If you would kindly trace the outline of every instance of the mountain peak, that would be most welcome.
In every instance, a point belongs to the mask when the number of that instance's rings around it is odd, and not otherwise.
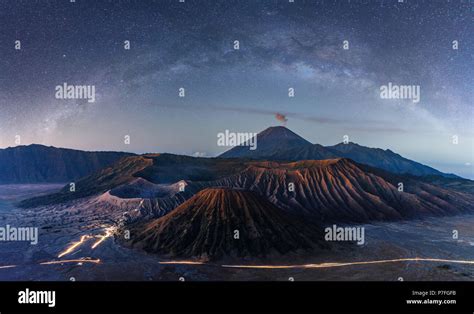
[[[335,147],[360,147],[362,146],[357,143],[353,142],[349,142],[345,143],[343,142],[341,142],[335,145],[332,146]]]
[[[275,253],[283,254],[300,249],[311,249],[319,236],[312,226],[284,212],[266,199],[254,192],[240,189],[222,188],[209,188],[199,192],[168,214],[137,228],[135,238],[130,242],[134,246],[143,247],[146,251],[181,257],[193,257],[215,259],[227,256],[258,256]],[[240,237],[237,242],[234,238],[234,233],[237,228],[240,232]]]
[[[312,145],[311,143],[287,128],[283,126],[274,126],[268,128],[257,134],[256,139],[256,150],[249,150],[249,147],[245,146],[237,146],[223,153],[218,157],[229,158],[247,158],[258,159],[271,156],[279,152],[296,148],[300,148]]]
[[[267,137],[277,137],[280,139],[284,138],[293,139],[310,144],[310,142],[309,142],[300,136],[289,129],[283,126],[272,126],[262,131],[257,135],[257,139],[263,139]]]
[[[273,126],[269,127],[259,133],[262,133],[267,132],[272,131],[270,132],[279,131],[295,133],[291,131],[291,130],[284,126],[276,125],[278,126]]]
[[[246,146],[237,146],[220,155],[219,157],[226,158],[243,158],[263,160],[262,159],[277,161],[278,160],[284,161],[315,160],[328,159],[342,157],[351,159],[359,163],[382,169],[388,171],[401,174],[408,173],[416,176],[433,175],[450,176],[430,167],[405,158],[398,154],[388,149],[373,148],[360,145],[354,142],[340,143],[333,146],[322,146],[318,144],[312,144],[284,126],[272,126],[257,134],[257,149],[251,150]]]

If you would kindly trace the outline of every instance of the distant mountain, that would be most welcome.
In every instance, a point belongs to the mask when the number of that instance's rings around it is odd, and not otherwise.
[[[288,161],[313,160],[320,160],[334,158],[349,158],[357,162],[389,171],[394,173],[403,174],[409,174],[417,176],[433,175],[456,178],[456,175],[443,173],[435,169],[417,162],[408,159],[387,149],[387,150],[366,147],[353,143],[342,143],[332,146],[324,146],[317,144],[312,144],[302,138],[291,131],[284,127],[271,127],[263,131],[257,135],[257,149],[252,151],[247,146],[241,146],[235,147],[224,153],[218,156],[224,158],[232,158],[236,157],[263,160]]]
[[[257,148],[254,150],[250,150],[248,146],[237,146],[218,156],[224,158],[246,158],[257,159],[274,155],[294,148],[298,148],[311,145],[311,143],[301,137],[285,127],[281,126],[274,127],[271,127],[257,134]]]
[[[274,205],[254,192],[224,188],[209,188],[200,192],[165,216],[147,223],[135,225],[130,229],[133,236],[130,242],[134,247],[138,247],[150,252],[164,254],[173,257],[198,257],[206,259],[215,259],[226,256],[244,257],[264,256],[268,254],[283,254],[301,249],[309,249],[314,248],[317,241],[322,242],[322,231],[317,232],[315,228],[305,222],[285,213]]]
[[[389,150],[370,148],[351,143],[324,147],[318,144],[312,144],[285,127],[280,126],[266,129],[257,135],[257,150],[251,150],[246,146],[237,146],[222,154],[218,158],[233,158],[280,161],[321,160],[340,157],[349,158],[357,162],[389,171],[395,173],[419,176],[441,176],[449,178],[460,178],[452,174],[446,174],[427,166],[405,158]],[[10,148],[0,149],[0,184],[15,183],[47,183],[66,182],[79,179],[111,165],[123,157],[135,155],[131,153],[119,152],[89,152],[70,149],[50,147],[39,145],[29,145]],[[196,166],[187,164],[191,157],[166,154],[160,154],[160,164],[155,164],[146,170],[150,174],[144,173],[141,176],[153,182],[175,178],[179,178],[184,169],[167,167],[169,163],[174,164],[178,159],[187,166],[188,180],[212,180],[212,176],[206,178],[205,174],[218,165],[212,158],[206,158],[207,162],[200,160],[199,164],[207,167],[196,168],[194,173],[188,171]],[[171,162],[167,161],[166,156],[173,156]],[[152,158],[154,154],[148,154],[146,158]],[[157,177],[158,169],[161,171],[158,179]],[[226,169],[227,173],[233,169]]]
[[[439,175],[449,177],[456,177],[455,175],[443,173],[435,169],[417,162],[410,160],[399,155],[388,149],[384,150],[379,148],[371,148],[363,146],[351,142],[346,144],[342,143],[332,146],[325,147],[340,157],[349,158],[359,163],[365,164],[392,172],[401,174],[405,173],[417,176],[434,175]]]
[[[123,157],[132,155],[134,154],[119,152],[91,152],[69,149],[51,147],[36,145],[20,146],[4,149],[0,149],[0,184],[13,183],[53,183],[66,182],[83,177],[112,164]]]
[[[474,181],[472,180],[462,178],[458,177],[449,177],[433,175],[428,175],[430,176],[425,176],[417,178],[427,183],[435,185],[442,187],[446,189],[454,190],[474,195]]]

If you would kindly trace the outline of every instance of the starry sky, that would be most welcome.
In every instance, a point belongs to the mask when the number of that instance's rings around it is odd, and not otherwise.
[[[403,0],[300,0],[211,0],[154,0],[56,0],[0,0],[0,147],[15,146],[15,136],[20,134],[23,145],[34,143],[89,150],[113,150],[142,152],[166,152],[213,157],[229,148],[216,146],[217,133],[227,130],[238,132],[258,132],[270,126],[281,125],[284,115],[287,127],[314,143],[332,145],[341,142],[346,134],[351,141],[370,147],[388,148],[406,157],[445,171],[473,178],[474,150],[474,3],[464,0]],[[55,99],[55,87],[64,83],[80,85],[95,85],[97,101]],[[419,85],[421,90],[420,102],[380,98],[380,86],[390,83],[402,85]],[[295,88],[295,97],[288,97],[288,88]],[[178,89],[185,88],[185,97],[179,97]],[[15,49],[15,40],[21,41],[21,50]],[[130,145],[124,143],[124,135],[130,135]],[[125,40],[130,41],[130,50],[124,49]],[[239,40],[240,49],[234,49],[234,40]],[[453,40],[458,41],[458,49],[453,49]],[[347,39],[350,49],[342,48]],[[459,144],[452,144],[455,134]]]

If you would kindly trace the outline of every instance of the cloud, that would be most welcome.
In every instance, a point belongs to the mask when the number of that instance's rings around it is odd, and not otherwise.
[[[207,154],[204,152],[195,152],[191,155],[194,157],[205,157]]]
[[[276,113],[275,116],[276,119],[284,124],[286,124],[286,123],[288,120],[285,115],[280,113]]]
[[[292,112],[278,112],[268,109],[261,109],[245,107],[236,107],[230,106],[201,104],[197,106],[192,106],[184,105],[178,107],[174,105],[160,103],[156,103],[152,106],[174,110],[200,111],[225,112],[231,112],[243,114],[258,115],[262,115],[266,116],[273,115],[278,120],[282,122],[288,120],[288,117],[313,123],[339,127],[344,126],[346,129],[370,132],[384,132],[405,133],[411,130],[401,127],[390,127],[390,121],[379,120],[375,119],[359,119],[356,121],[350,117],[342,119],[320,116],[308,115],[308,114]]]

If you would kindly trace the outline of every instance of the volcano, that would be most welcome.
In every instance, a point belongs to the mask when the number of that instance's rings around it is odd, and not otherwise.
[[[468,213],[473,211],[474,196],[468,194],[441,188],[409,177],[402,176],[360,164],[348,159],[340,158],[317,161],[313,160],[289,163],[252,161],[244,171],[216,180],[207,182],[189,183],[190,187],[198,186],[202,189],[176,208],[167,210],[165,216],[152,220],[139,220],[127,226],[133,236],[129,244],[147,251],[173,257],[213,259],[232,257],[257,257],[311,249],[321,246],[321,233],[325,226],[334,223],[366,223],[374,221],[387,221]],[[240,239],[234,239],[236,230]],[[400,189],[399,183],[403,183],[404,188]]]
[[[220,155],[219,157],[226,158],[244,158],[257,159],[274,155],[293,149],[307,146],[311,146],[311,143],[306,140],[285,127],[281,126],[277,126],[268,128],[257,134],[257,148],[254,150],[250,150],[248,146],[237,146]]]
[[[143,212],[147,214],[143,218],[155,218],[173,211],[181,204],[206,188],[221,187],[234,188],[252,191],[287,213],[324,223],[336,222],[359,223],[417,218],[425,216],[437,216],[467,213],[473,210],[474,196],[466,191],[452,188],[447,184],[440,186],[414,176],[396,174],[376,168],[357,163],[350,159],[340,158],[291,162],[261,161],[246,161],[241,159],[203,158],[167,155],[135,156],[125,158],[115,165],[77,182],[76,192],[70,193],[66,185],[63,191],[22,201],[20,205],[24,207],[38,206],[38,204],[55,204],[82,197],[100,194],[110,190],[111,194],[123,198],[148,197]],[[186,186],[184,191],[176,190],[176,184],[182,180]]]
[[[139,224],[131,227],[131,234],[137,234],[131,241],[132,246],[141,248],[147,251],[177,257],[196,257],[213,259],[225,256],[245,257],[250,256],[264,256],[270,254],[284,254],[292,251],[313,249],[322,237],[315,228],[303,221],[284,212],[271,203],[254,192],[225,188],[209,188],[203,190],[165,216],[145,224]]]
[[[312,144],[285,127],[280,126],[268,128],[257,135],[257,150],[251,150],[246,146],[237,146],[220,155],[219,157],[226,158],[243,158],[263,160],[284,161],[319,160],[338,158],[348,158],[360,163],[399,174],[408,174],[416,176],[425,176],[430,175],[441,176],[451,178],[460,178],[455,175],[444,173],[430,167],[403,157],[388,149],[373,148],[367,147],[350,142],[346,143],[341,143],[331,146],[323,146],[319,144]]]
[[[252,191],[281,210],[288,214],[323,223],[335,222],[358,223],[385,220],[396,220],[432,216],[452,215],[472,212],[474,199],[469,187],[470,181],[462,182],[453,178],[426,180],[421,177],[405,173],[419,170],[425,175],[431,168],[406,159],[391,151],[365,147],[352,143],[326,147],[308,142],[284,127],[272,127],[260,133],[258,143],[260,154],[272,154],[270,158],[264,160],[248,158],[199,158],[168,154],[149,154],[122,158],[113,165],[77,181],[75,193],[70,193],[68,185],[56,194],[44,195],[22,201],[19,206],[26,207],[61,203],[75,199],[107,193],[122,198],[146,198],[139,215],[133,215],[134,219],[151,219],[166,215],[204,189],[217,187],[234,188]],[[238,154],[250,151],[245,147],[236,147],[228,152]],[[347,158],[331,157],[336,154],[349,155],[363,162]],[[300,157],[306,160],[290,162],[285,160]],[[179,181],[187,187],[182,191],[178,189]]]
[[[416,177],[399,175],[375,168],[357,163],[349,159],[337,158],[338,159],[313,160],[288,163],[274,162],[254,162],[244,171],[232,176],[213,182],[212,185],[231,186],[251,190],[263,196],[277,206],[288,212],[306,216],[315,219],[320,222],[356,222],[363,223],[380,220],[396,220],[432,216],[451,215],[472,212],[474,201],[473,195],[443,188],[416,179]]]

